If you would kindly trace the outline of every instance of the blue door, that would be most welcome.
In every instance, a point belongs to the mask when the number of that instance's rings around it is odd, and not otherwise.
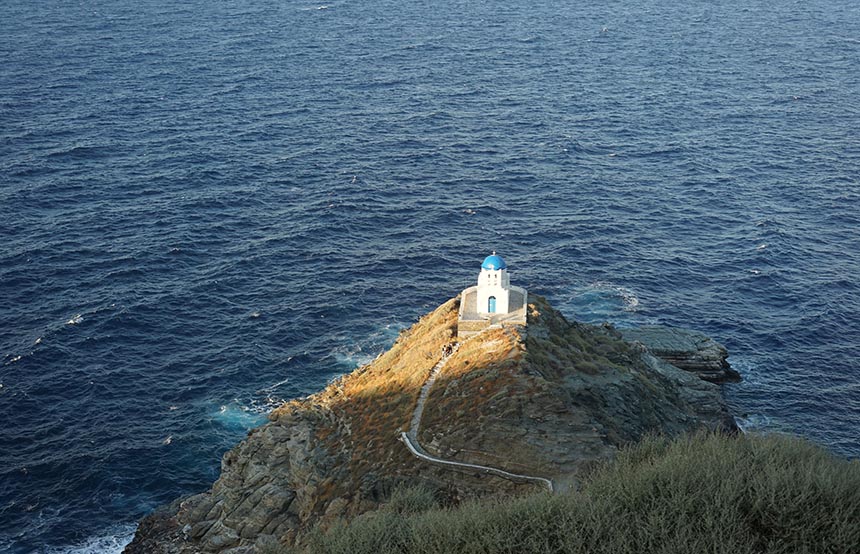
[[[496,311],[496,297],[492,296],[488,298],[488,313],[495,313]]]

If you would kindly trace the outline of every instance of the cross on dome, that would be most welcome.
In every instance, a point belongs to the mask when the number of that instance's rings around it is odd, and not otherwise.
[[[506,264],[504,260],[501,256],[497,255],[494,250],[491,255],[486,257],[481,265],[482,269],[489,270],[499,270],[506,269]]]

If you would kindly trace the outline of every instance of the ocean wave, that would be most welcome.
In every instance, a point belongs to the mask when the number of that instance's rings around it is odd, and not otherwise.
[[[785,425],[774,418],[764,414],[747,414],[749,415],[735,417],[735,422],[739,429],[744,433],[751,433],[786,432]]]
[[[131,523],[117,526],[101,534],[89,538],[80,543],[69,546],[55,547],[51,547],[45,550],[43,554],[120,554],[133,538],[136,527],[136,523]]]
[[[341,346],[337,347],[328,355],[323,358],[323,361],[328,360],[334,360],[337,366],[353,369],[365,365],[374,359],[375,354],[365,352],[361,345],[353,344],[355,345]]]
[[[351,370],[369,364],[394,343],[402,329],[407,327],[406,323],[392,322],[381,326],[360,340],[340,345],[331,350],[321,361],[334,360],[337,367]]]
[[[266,404],[255,404],[252,400],[245,404],[241,403],[237,400],[232,401],[234,402],[218,406],[217,409],[210,411],[210,416],[212,420],[230,429],[250,430],[266,422],[266,414],[272,409]]]
[[[29,354],[20,354],[16,355],[7,355],[8,360],[5,360],[3,365],[9,365],[19,361]]]
[[[584,321],[594,323],[608,322],[622,326],[647,323],[647,319],[639,315],[641,304],[640,300],[636,293],[630,288],[605,281],[599,281],[575,289],[571,297],[559,304],[562,311],[572,312],[575,318]]]

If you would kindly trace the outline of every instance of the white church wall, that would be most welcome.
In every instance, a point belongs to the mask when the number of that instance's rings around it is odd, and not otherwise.
[[[497,325],[526,325],[527,291],[523,288],[510,285],[510,280],[504,261],[493,252],[492,257],[487,257],[482,265],[477,281],[477,286],[468,287],[462,291],[458,322],[458,337],[466,337],[476,334],[489,327]],[[488,312],[490,297],[495,297],[495,309],[493,313]]]
[[[494,296],[496,299],[496,309],[494,313],[503,314],[508,313],[509,309],[509,291],[501,286],[495,286],[486,285],[478,287],[477,296],[477,308],[479,313],[488,314],[489,298]]]

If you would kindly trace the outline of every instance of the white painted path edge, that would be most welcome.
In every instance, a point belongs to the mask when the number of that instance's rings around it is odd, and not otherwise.
[[[411,420],[410,431],[401,433],[401,439],[413,455],[425,461],[442,465],[476,470],[495,475],[512,481],[530,481],[546,486],[550,493],[554,492],[554,487],[551,480],[541,477],[516,474],[492,467],[443,459],[429,455],[421,446],[418,440],[418,433],[423,410],[431,387],[450,356],[454,354],[459,347],[458,343],[451,351],[443,355],[439,362],[433,367],[427,380],[423,386]]]

